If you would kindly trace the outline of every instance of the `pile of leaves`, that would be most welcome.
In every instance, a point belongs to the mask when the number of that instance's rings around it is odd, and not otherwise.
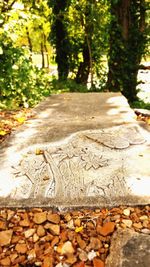
[[[31,109],[24,109],[26,108],[15,111],[0,111],[0,143],[4,141],[11,133],[15,128],[22,124],[28,119],[32,117],[33,117],[33,112],[32,114]]]
[[[150,125],[150,111],[149,110],[141,109],[135,109],[134,111],[137,117],[138,122],[139,121],[143,121],[147,123],[146,124]]]

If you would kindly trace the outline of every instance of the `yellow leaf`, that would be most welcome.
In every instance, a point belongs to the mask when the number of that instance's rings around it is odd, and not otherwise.
[[[75,230],[76,233],[81,232],[83,230],[83,226],[79,227],[76,227]]]
[[[4,136],[8,133],[6,131],[2,130],[0,130],[0,135],[2,136]]]
[[[43,154],[43,150],[39,149],[38,147],[35,152],[36,155],[40,155]]]
[[[147,124],[149,124],[150,126],[150,118],[147,119]]]
[[[23,122],[27,119],[24,117],[20,117],[16,119],[19,123],[25,123]]]

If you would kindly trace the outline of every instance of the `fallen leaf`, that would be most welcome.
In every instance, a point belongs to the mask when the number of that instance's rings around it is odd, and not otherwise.
[[[38,148],[37,148],[35,152],[36,155],[40,155],[44,153],[43,150],[42,150]]]
[[[5,136],[8,132],[7,132],[4,130],[0,130],[0,134],[1,136]]]
[[[81,232],[83,230],[83,226],[79,227],[76,227],[75,230],[76,233]]]
[[[24,123],[26,119],[26,117],[20,117],[16,119],[19,123]]]
[[[13,111],[0,111],[0,143],[4,141],[6,138],[8,133],[9,135],[12,131],[14,129],[19,126],[19,125],[23,123],[30,118],[33,117],[33,114],[32,114],[30,109],[19,109],[21,110]]]

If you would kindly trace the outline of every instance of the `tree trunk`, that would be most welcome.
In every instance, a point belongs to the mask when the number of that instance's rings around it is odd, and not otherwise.
[[[66,80],[68,76],[69,72],[69,63],[70,49],[69,40],[66,23],[65,22],[65,13],[67,10],[69,6],[70,2],[70,0],[56,0],[52,6],[53,9],[54,19],[52,27],[52,32],[54,37],[53,40],[54,43],[56,48],[56,61],[58,68],[58,74],[59,80]],[[51,1],[48,1],[49,6],[51,6]]]
[[[91,77],[90,78],[90,85],[92,89],[93,86],[93,61],[92,56],[91,41],[88,39],[90,39],[88,35],[89,34],[86,34],[87,44],[89,52],[89,58],[90,72]]]
[[[137,77],[139,66],[144,49],[145,41],[144,33],[145,25],[145,14],[142,7],[144,7],[145,1],[143,0],[120,0],[115,5],[113,0],[111,0],[111,14],[110,37],[110,43],[108,63],[109,67],[108,77],[107,84],[107,88],[111,91],[121,91],[127,98],[129,102],[134,102],[137,98]]]
[[[44,46],[42,41],[41,44],[41,49],[42,63],[42,68],[45,68],[45,64],[44,51]]]
[[[84,29],[85,38],[84,40],[82,53],[83,57],[83,62],[80,63],[76,77],[76,82],[79,83],[87,85],[89,74],[91,74],[91,80],[90,78],[91,88],[93,85],[93,67],[92,50],[91,45],[92,41],[93,25],[90,18],[91,14],[92,2],[87,1],[86,4],[86,6],[84,16],[81,15],[81,22],[82,26]]]
[[[82,84],[87,85],[88,78],[90,70],[90,58],[89,49],[88,47],[86,37],[85,40],[83,48],[83,62],[80,63],[77,74],[75,80],[78,83]]]
[[[44,48],[46,53],[47,63],[47,68],[49,68],[49,56],[47,47],[46,42],[46,37],[44,33],[44,39],[43,37],[44,41]]]
[[[33,49],[31,40],[28,27],[26,27],[26,30],[28,42],[30,54],[30,60],[32,63],[32,57]]]
[[[124,55],[123,56],[124,51],[123,50],[124,40],[128,40],[129,26],[129,12],[130,0],[124,0],[120,1],[116,4],[115,5],[113,0],[111,0],[111,10],[110,8],[111,16],[110,32],[109,47],[109,55],[108,62],[109,68],[107,84],[107,89],[109,89],[109,91],[115,91],[113,92],[122,91],[122,83],[121,78],[122,66],[122,62]]]

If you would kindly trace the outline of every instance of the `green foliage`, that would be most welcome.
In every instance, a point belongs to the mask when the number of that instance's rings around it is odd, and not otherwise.
[[[131,107],[133,108],[146,109],[150,110],[150,103],[149,102],[147,103],[142,100],[138,99],[138,100],[133,102],[132,104],[131,102]]]
[[[28,29],[29,37],[32,35],[31,45],[35,50],[39,49],[41,42],[43,42],[42,38],[43,34],[47,38],[50,29],[49,24],[46,20],[50,13],[50,11],[47,6],[46,1],[32,1],[35,3],[29,3],[29,1],[16,1],[16,6],[12,5],[13,1],[4,1],[2,5],[0,5],[0,9],[2,16],[0,16],[0,70],[1,68],[0,77],[0,92],[1,108],[9,107],[10,108],[16,108],[20,106],[26,107],[35,105],[37,103],[45,96],[50,95],[50,76],[44,70],[40,70],[34,66],[33,66],[28,48],[22,48],[22,45],[28,44],[28,41],[26,29]]]
[[[19,106],[23,106],[26,107],[35,105],[42,97],[50,94],[50,79],[47,74],[42,71],[38,70],[37,68],[33,67],[27,55],[23,49],[16,47],[12,44],[11,40],[5,36],[1,36],[0,43],[1,50],[0,59],[0,70],[1,68],[0,77],[0,89],[1,107],[9,106],[11,108],[15,108]]]
[[[137,99],[137,76],[139,63],[146,50],[148,51],[148,23],[144,25],[145,10],[149,8],[148,0],[113,0],[109,1],[103,0],[99,1],[91,0],[34,0],[30,1],[26,0],[17,0],[13,6],[13,0],[0,1],[0,96],[3,106],[9,105],[13,107],[21,106],[33,106],[44,96],[49,95],[51,91],[55,93],[66,91],[73,92],[78,92],[101,91],[105,89],[116,91],[120,91],[132,102]],[[51,80],[50,75],[43,70],[40,70],[33,66],[32,61],[32,52],[42,53],[42,66],[49,65],[49,56],[44,60],[44,52],[51,52],[51,58],[56,59],[58,70],[58,75],[61,81]],[[109,46],[109,72],[108,87],[106,88],[107,63],[106,59]],[[125,19],[123,3],[126,5],[130,3],[130,8],[126,11],[129,12]],[[124,28],[125,21],[127,16],[130,20],[128,24],[129,28]],[[78,84],[71,79],[76,79],[80,83]],[[49,41],[49,47],[48,45],[47,37],[50,36]],[[67,77],[72,78],[64,81]],[[124,36],[127,32],[129,36]],[[52,45],[55,49],[53,53]],[[147,23],[149,19],[147,15]],[[28,49],[21,48],[28,47]],[[88,86],[86,86],[88,80]]]
[[[51,93],[58,94],[58,93],[71,92],[79,92],[83,93],[94,92],[99,92],[103,91],[105,87],[104,87],[106,80],[107,79],[98,81],[91,87],[89,87],[85,85],[76,83],[75,80],[71,79],[67,79],[66,81],[60,81],[54,78],[53,78],[51,82]]]
[[[110,39],[109,64],[109,71],[107,87],[110,91],[121,91],[125,95],[129,102],[137,101],[137,95],[138,91],[137,86],[137,76],[141,59],[144,54],[147,41],[147,37],[145,23],[145,2],[137,0],[126,1],[116,1],[112,0],[110,9],[111,9]],[[124,13],[128,11],[128,16],[124,17]]]
[[[63,1],[59,0],[55,1],[49,0],[48,3],[49,7],[53,9],[50,19],[51,28],[50,39],[51,44],[55,47],[56,51],[56,60],[58,67],[58,74],[62,77],[66,77],[71,74],[74,78],[76,77],[76,81],[78,80],[86,84],[89,73],[91,73],[92,84],[94,84],[95,80],[101,79],[102,75],[101,69],[103,65],[102,59],[103,55],[107,53],[108,47],[108,27],[107,27],[110,17],[108,9],[107,1],[103,0],[99,1],[91,0],[71,0],[67,0]],[[78,75],[81,79],[77,79]]]
[[[81,84],[77,84],[74,80],[70,79],[69,79],[66,81],[60,81],[56,79],[53,79],[51,83],[51,92],[54,93],[72,92],[89,92],[89,89],[88,91],[87,86],[85,86]]]
[[[103,56],[107,53],[108,47],[108,24],[110,17],[106,1],[100,0],[102,1],[84,0],[79,1],[75,0],[72,0],[71,4],[69,8],[68,17],[69,25],[68,29],[69,33],[71,51],[70,62],[70,71],[76,75],[78,75],[79,72],[84,66],[85,72],[82,70],[84,76],[86,76],[86,72],[88,69],[92,76],[92,83],[96,84],[95,83],[102,78],[102,73],[101,69],[105,67],[102,60]],[[104,73],[106,71],[106,67],[105,69]]]

